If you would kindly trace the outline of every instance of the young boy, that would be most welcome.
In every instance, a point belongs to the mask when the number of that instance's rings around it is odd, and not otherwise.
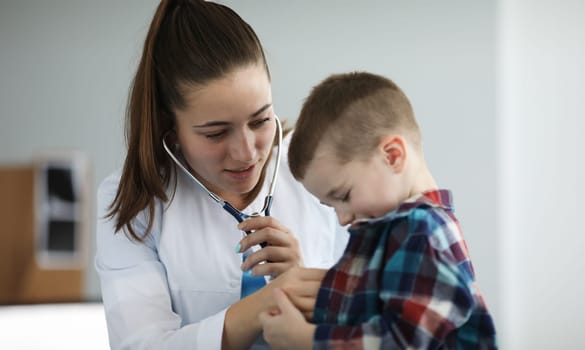
[[[474,272],[459,224],[454,214],[450,191],[438,188],[425,162],[420,132],[410,103],[400,88],[387,78],[367,73],[349,73],[331,76],[315,87],[304,104],[289,148],[289,162],[292,173],[321,202],[334,208],[342,225],[350,224],[350,239],[341,260],[324,276],[317,298],[312,324],[308,323],[288,299],[284,291],[277,289],[274,294],[279,310],[259,315],[265,338],[273,348],[306,349],[312,348],[453,349],[497,349],[494,324],[475,282]]]

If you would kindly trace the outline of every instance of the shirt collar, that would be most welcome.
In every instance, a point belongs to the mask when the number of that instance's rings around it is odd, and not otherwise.
[[[357,233],[363,226],[367,226],[379,223],[391,221],[399,217],[403,217],[409,215],[412,210],[419,207],[424,206],[439,208],[450,211],[453,211],[453,202],[451,190],[441,189],[422,192],[411,197],[399,204],[397,208],[379,217],[370,219],[360,219],[351,224],[349,228],[349,233]]]

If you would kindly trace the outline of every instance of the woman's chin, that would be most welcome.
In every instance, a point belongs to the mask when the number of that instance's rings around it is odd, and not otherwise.
[[[248,193],[252,191],[256,185],[258,181],[258,177],[252,177],[254,178],[249,178],[244,180],[238,181],[232,181],[234,180],[229,181],[229,183],[226,187],[231,189],[232,192],[243,195]]]

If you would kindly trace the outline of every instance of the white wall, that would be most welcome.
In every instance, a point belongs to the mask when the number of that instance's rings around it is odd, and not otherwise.
[[[94,190],[103,177],[121,164],[124,150],[123,123],[126,95],[148,24],[157,1],[131,0],[118,1],[38,0],[0,0],[0,164],[18,164],[30,162],[37,152],[45,150],[80,150],[88,155],[93,167]],[[89,299],[99,298],[99,286],[92,261],[88,260],[88,275],[86,279],[86,292]],[[92,224],[91,257],[94,249],[93,225]]]
[[[585,343],[582,331],[585,324],[585,265],[582,261],[585,239],[581,216],[585,208],[579,198],[585,196],[585,158],[582,153],[585,148],[585,21],[585,2],[578,0],[550,1],[507,0],[500,1],[498,13],[499,23],[498,45],[500,54],[498,60],[498,155],[500,171],[500,230],[503,256],[501,287],[503,303],[502,324],[506,349],[584,349]]]
[[[481,287],[494,314],[506,349],[579,348],[578,328],[583,322],[584,283],[579,279],[584,269],[577,259],[585,243],[577,219],[581,207],[576,198],[583,193],[583,157],[578,154],[585,146],[582,138],[585,89],[584,70],[584,6],[581,0],[540,1],[518,0],[498,1],[323,1],[232,1],[225,1],[251,23],[265,45],[273,77],[274,102],[279,115],[293,122],[309,89],[328,74],[361,68],[386,75],[402,86],[413,103],[424,134],[428,161],[440,185],[452,189]],[[28,162],[38,150],[64,148],[86,151],[93,163],[95,184],[120,164],[123,158],[123,117],[127,93],[147,26],[156,5],[156,0],[95,1],[83,0],[0,0],[0,164]],[[99,285],[91,267],[86,285],[88,299],[99,298]]]

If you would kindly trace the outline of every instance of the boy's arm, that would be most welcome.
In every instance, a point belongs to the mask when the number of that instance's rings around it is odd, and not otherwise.
[[[259,317],[261,323],[263,328],[263,337],[272,349],[279,350],[289,349],[294,350],[312,349],[315,326],[307,322],[301,313],[292,303],[284,292],[279,288],[275,288],[273,292],[278,309],[262,312]]]

